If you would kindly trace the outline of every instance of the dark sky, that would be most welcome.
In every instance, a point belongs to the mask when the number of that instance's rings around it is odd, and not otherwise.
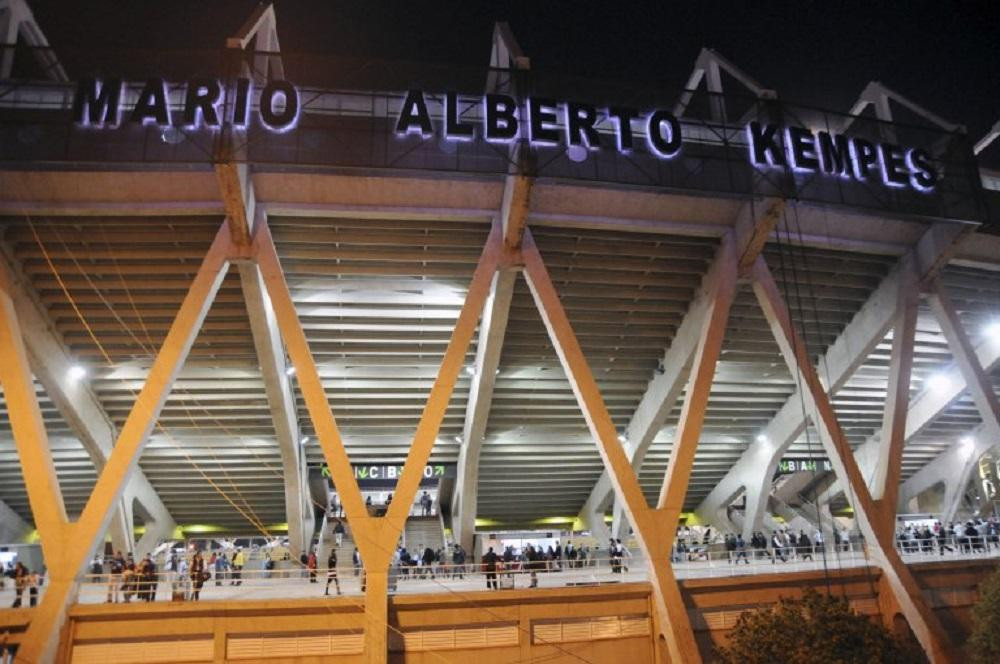
[[[682,87],[702,46],[713,47],[785,99],[846,111],[869,80],[879,80],[951,121],[965,124],[976,140],[1000,119],[1000,1],[961,2],[917,0],[716,2],[712,1],[570,2],[561,0],[429,2],[413,0],[276,0],[281,50],[288,52],[319,52],[384,59],[426,60],[486,65],[493,22],[507,19],[534,68],[607,78],[649,79],[673,87]],[[257,0],[87,0],[28,0],[42,28],[55,48],[91,43],[109,46],[160,48],[216,48],[242,24]]]

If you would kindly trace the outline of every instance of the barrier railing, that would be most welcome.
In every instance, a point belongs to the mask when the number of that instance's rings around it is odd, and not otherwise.
[[[513,561],[499,564],[494,572],[487,572],[482,563],[415,565],[394,564],[390,572],[390,593],[477,592],[494,586],[499,589],[545,588],[643,581],[647,578],[646,560],[635,551],[622,558],[599,557],[582,560]],[[852,542],[833,547],[789,547],[776,553],[773,548],[736,551],[689,551],[674,555],[673,568],[678,579],[722,577],[785,572],[863,567],[870,563],[861,542]],[[342,594],[352,596],[363,594],[364,568],[355,569],[349,562],[336,567],[336,583],[325,566],[314,570],[292,567],[267,570],[245,566],[242,570],[217,571],[206,567],[208,575],[199,588],[199,601],[307,597]],[[131,575],[89,574],[80,576],[79,603],[193,600],[196,584],[189,574],[160,568],[153,580]],[[897,549],[907,564],[935,560],[977,559],[1000,556],[1000,544],[984,536],[897,541]],[[11,606],[16,595],[13,579],[7,579],[6,588],[0,591],[0,605]],[[30,604],[28,589],[23,590],[23,607]],[[263,561],[253,558],[247,564],[259,566]],[[38,591],[39,597],[45,590],[44,581]]]

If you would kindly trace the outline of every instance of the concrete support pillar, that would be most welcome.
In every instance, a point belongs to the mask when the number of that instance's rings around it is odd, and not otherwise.
[[[487,425],[497,371],[499,366],[515,281],[517,276],[516,270],[499,271],[494,277],[484,311],[477,344],[476,356],[463,430],[463,442],[458,459],[456,488],[452,505],[452,527],[455,539],[467,552],[472,550],[477,508],[479,468],[479,461]]]

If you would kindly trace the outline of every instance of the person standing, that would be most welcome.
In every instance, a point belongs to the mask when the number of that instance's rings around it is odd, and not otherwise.
[[[310,583],[317,583],[317,569],[318,563],[315,551],[311,551],[307,558],[306,565]]]
[[[32,571],[28,576],[27,583],[29,598],[29,607],[33,608],[37,606],[38,594],[38,590],[41,583],[40,575],[36,571]]]
[[[192,600],[197,602],[200,598],[200,592],[206,579],[205,566],[205,562],[201,554],[200,550],[196,550],[190,566],[190,575],[192,582]]]
[[[14,569],[14,578],[15,598],[11,608],[17,608],[21,607],[23,594],[28,582],[28,570],[21,562],[17,562]]]
[[[619,563],[623,573],[628,573],[629,569],[628,564],[628,560],[631,559],[632,555],[628,548],[622,544],[622,542],[619,538],[617,541],[617,554],[620,562]]]
[[[224,552],[219,552],[214,558],[215,582],[215,586],[221,586],[227,570],[229,562],[228,558]]]
[[[460,544],[456,544],[452,556],[453,567],[452,572],[452,578],[464,579],[464,574],[465,554],[464,550]]]
[[[341,590],[339,584],[337,565],[337,558],[336,549],[332,549],[327,562],[327,578],[325,591],[324,595],[329,595],[329,588],[331,581],[335,584],[337,595],[341,595]]]
[[[117,551],[115,555],[111,558],[109,566],[109,582],[107,592],[107,603],[117,603],[118,601],[122,575],[125,565],[125,561],[121,551]]]
[[[432,500],[428,492],[424,490],[420,498],[420,503],[422,507],[422,517],[431,516],[432,512]]]
[[[486,581],[487,589],[498,590],[497,573],[497,569],[498,557],[491,546],[488,551],[483,557],[482,561],[484,570],[486,577]]]
[[[240,547],[234,553],[232,559],[232,578],[231,585],[242,585],[242,572],[245,562],[245,557]]]
[[[358,577],[361,569],[362,563],[359,551],[357,547],[355,547],[352,556],[352,561],[354,572],[354,577]]]

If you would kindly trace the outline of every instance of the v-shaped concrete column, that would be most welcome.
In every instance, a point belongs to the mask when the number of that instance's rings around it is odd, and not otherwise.
[[[369,516],[353,473],[348,455],[330,407],[293,302],[267,224],[262,224],[255,230],[253,252],[274,307],[277,323],[297,373],[300,388],[365,567],[366,596],[365,657],[368,663],[384,663],[388,657],[388,569],[417,491],[470,343],[478,323],[494,274],[502,261],[511,262],[514,253],[504,249],[500,225],[495,223],[475,271],[436,379],[426,404],[395,491],[395,498],[384,517]]]

